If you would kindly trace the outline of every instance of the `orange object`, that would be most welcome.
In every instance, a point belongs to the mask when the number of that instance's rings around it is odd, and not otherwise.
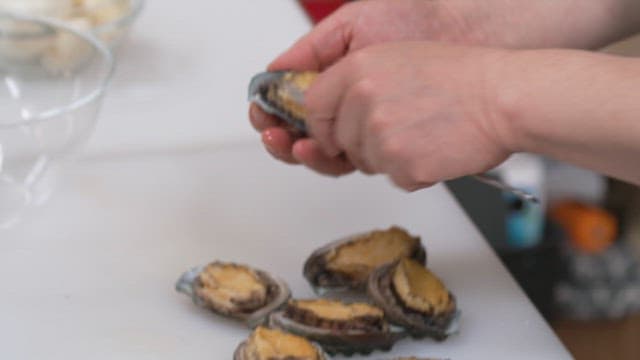
[[[552,220],[562,227],[567,235],[570,242],[574,247],[584,252],[592,254],[598,253],[607,249],[615,240],[618,234],[618,222],[614,216],[601,208],[572,201],[568,201],[557,204],[550,209],[550,216]]]

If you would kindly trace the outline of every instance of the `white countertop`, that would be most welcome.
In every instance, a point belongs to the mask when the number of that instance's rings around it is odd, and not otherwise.
[[[75,166],[51,201],[13,229],[0,233],[0,359],[230,359],[234,348],[249,333],[246,329],[194,306],[189,299],[173,291],[174,280],[187,268],[217,259],[244,262],[286,278],[298,298],[313,295],[300,274],[304,258],[317,246],[346,234],[398,224],[423,237],[429,252],[429,264],[456,293],[463,313],[461,333],[440,344],[430,341],[403,341],[394,348],[393,355],[425,355],[455,359],[563,359],[571,357],[497,259],[479,233],[443,186],[407,195],[395,189],[382,178],[356,175],[338,180],[318,176],[304,169],[279,164],[264,153],[247,120],[246,88],[249,78],[308,28],[306,19],[293,0],[258,1],[236,0],[223,2],[195,1],[150,1],[128,44],[121,50],[120,65],[86,157]]]
[[[391,356],[416,354],[455,359],[564,359],[570,357],[444,187],[439,186],[409,195],[396,190],[382,177],[369,178],[357,175],[338,180],[318,176],[301,168],[283,165],[271,160],[257,144],[225,146],[188,153],[128,157],[82,162],[69,174],[69,179],[47,206],[36,213],[26,223],[4,234],[0,246],[0,299],[0,347],[4,359],[168,359],[230,359],[236,345],[248,335],[248,330],[197,307],[186,297],[173,291],[174,282],[185,269],[217,259],[247,263],[283,277],[290,285],[295,297],[313,296],[301,273],[304,260],[318,246],[344,235],[397,224],[422,237],[428,251],[428,265],[443,278],[458,299],[462,314],[461,333],[443,342],[405,340],[396,345]]]
[[[309,22],[294,0],[170,1],[151,1],[147,5],[128,42],[121,50],[117,72],[104,104],[97,130],[89,146],[89,153],[119,152],[199,146],[205,144],[242,140],[256,140],[256,135],[248,122],[247,89],[251,77],[265,68],[269,61],[290,45],[310,28]]]

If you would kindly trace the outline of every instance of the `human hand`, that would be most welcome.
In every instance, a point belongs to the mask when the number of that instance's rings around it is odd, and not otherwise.
[[[367,46],[389,41],[428,40],[477,45],[487,45],[516,48],[529,47],[599,47],[629,31],[626,26],[634,21],[623,21],[615,23],[611,14],[624,13],[626,0],[606,0],[594,2],[585,2],[581,0],[518,2],[503,0],[472,1],[462,0],[369,0],[351,3],[341,8],[322,22],[279,57],[269,66],[270,70],[292,69],[303,70],[324,70],[344,56]],[[340,176],[353,170],[353,166],[342,158],[328,156],[320,150],[316,141],[312,139],[296,139],[271,116],[265,114],[253,105],[250,111],[251,122],[258,131],[262,132],[262,141],[273,156],[288,163],[301,163],[322,173]],[[625,11],[630,14],[638,11]]]
[[[457,27],[452,17],[443,16],[435,22],[428,19],[436,18],[435,13],[444,13],[444,11],[436,11],[436,2],[419,0],[405,0],[387,1],[372,0],[364,2],[356,2],[343,6],[327,19],[319,24],[314,30],[301,39],[269,66],[271,70],[282,69],[321,70],[327,67],[348,53],[369,45],[387,41],[435,38],[448,32],[444,28]],[[252,104],[250,110],[250,118],[254,128],[262,133],[262,140],[266,148],[274,157],[291,164],[300,162],[315,170],[325,174],[340,175],[353,171],[354,167],[342,157],[329,157],[319,149],[317,142],[313,139],[298,139],[286,130],[276,118],[261,111],[256,105]],[[449,26],[442,26],[442,21],[450,21]],[[450,31],[457,34],[463,31]]]
[[[369,0],[352,2],[341,7],[320,23],[270,64],[269,70],[323,70],[348,53],[378,43],[398,41],[432,41],[468,45],[524,49],[529,48],[568,48],[595,49],[634,33],[640,29],[638,12],[640,5],[634,0],[601,0],[594,2],[586,2],[582,0],[542,1],[487,0],[481,1],[456,0]]]
[[[497,165],[516,149],[511,142],[513,132],[498,106],[497,93],[498,73],[504,58],[508,58],[509,50],[464,47],[426,42],[403,42],[382,44],[365,48],[346,57],[319,75],[305,96],[308,113],[307,127],[318,148],[329,157],[345,154],[350,163],[365,173],[379,173],[388,175],[395,184],[407,190],[415,190],[445,180],[485,171]]]

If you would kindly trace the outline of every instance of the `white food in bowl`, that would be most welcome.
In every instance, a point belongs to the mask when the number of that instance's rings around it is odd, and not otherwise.
[[[116,45],[126,31],[129,24],[119,23],[124,19],[140,10],[141,1],[131,0],[0,0],[0,9],[23,14],[55,18],[66,22],[77,29],[83,31],[94,31],[97,36],[111,46]]]
[[[73,0],[0,0],[0,8],[5,10],[39,16],[46,16],[60,18],[65,18],[71,15],[73,10],[75,1]]]

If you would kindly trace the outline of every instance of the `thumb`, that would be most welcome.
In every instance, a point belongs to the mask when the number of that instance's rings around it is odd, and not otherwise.
[[[308,33],[297,41],[287,50],[275,59],[268,67],[268,71],[287,70],[308,70],[321,71],[337,61],[347,53],[352,39],[352,24],[350,20],[353,6],[353,4],[343,6],[331,15],[322,21]]]

